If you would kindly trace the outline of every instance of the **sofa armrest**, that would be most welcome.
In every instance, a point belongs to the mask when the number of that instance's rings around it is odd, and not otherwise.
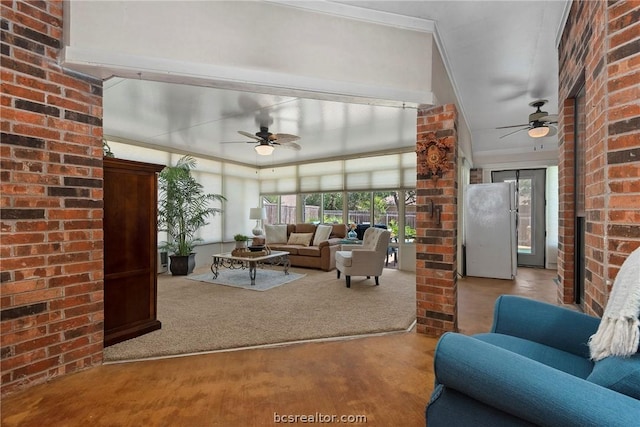
[[[339,245],[341,241],[341,239],[339,238],[331,238],[327,240],[325,240],[320,242],[318,246],[322,248],[322,247],[326,246],[330,246]]]
[[[436,382],[466,395],[486,405],[538,425],[560,426],[622,426],[635,425],[640,417],[640,401],[534,361],[523,356],[468,336],[455,333],[447,333],[441,337],[436,349],[434,360]]]
[[[342,243],[342,238],[340,237],[331,237],[331,238],[320,243],[328,242],[326,244],[332,246],[337,245],[335,246],[343,244]]]
[[[589,337],[595,333],[598,327],[600,319],[562,307],[526,298],[509,295],[502,295],[495,302],[493,326],[491,332],[499,333],[518,337],[539,343],[587,358],[589,357],[589,349],[587,344]]]
[[[352,255],[351,254],[352,259],[352,263],[357,263],[376,262],[374,257],[377,253],[372,250],[367,250],[360,248],[356,247],[356,248],[351,249]]]

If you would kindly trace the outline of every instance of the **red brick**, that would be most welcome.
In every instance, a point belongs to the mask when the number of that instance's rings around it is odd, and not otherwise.
[[[613,92],[628,88],[638,88],[638,83],[640,80],[640,71],[633,73],[624,75],[611,80],[608,83],[608,88],[609,92]],[[640,24],[638,26],[640,29]]]
[[[72,274],[85,272],[90,271],[96,271],[103,268],[103,263],[100,259],[100,261],[94,261],[85,263],[71,264],[66,264],[62,267],[65,274]]]
[[[47,102],[48,104],[79,112],[86,114],[89,114],[90,110],[90,105],[83,103],[77,102],[68,98],[55,95],[47,95]]]
[[[89,304],[67,308],[64,312],[66,317],[73,317],[85,315],[96,312],[100,312],[104,309],[104,305],[102,301],[97,301]]]
[[[18,368],[14,371],[14,376],[17,376],[18,378],[25,377],[36,374],[58,365],[59,360],[55,357],[52,358],[44,359],[43,360],[33,361],[29,364],[22,367]]]
[[[73,318],[67,319],[57,322],[51,322],[48,326],[48,333],[51,334],[79,328],[83,327],[85,325],[90,324],[90,318],[87,316],[80,316]]]
[[[81,80],[55,72],[49,74],[50,80],[55,83],[78,90],[84,92],[91,93],[91,85],[85,81]]]
[[[91,281],[89,275],[85,273],[86,274],[80,274],[58,277],[53,277],[49,278],[48,283],[50,287],[61,287],[89,282]]]
[[[33,361],[43,359],[46,355],[46,349],[42,348],[43,349],[37,349],[31,352],[17,355],[0,360],[0,369],[4,372],[8,370],[13,370],[18,367],[27,365]],[[14,374],[18,371],[15,369]]]
[[[101,352],[102,344],[95,344],[95,343],[88,346],[75,349],[62,354],[64,363],[75,361],[82,359],[86,360],[85,364],[86,363],[91,363],[91,355],[96,354],[96,352]]]
[[[69,153],[73,154],[86,155],[89,153],[89,149],[87,145],[89,141],[94,141],[95,139],[91,137],[84,135],[79,135],[64,133],[64,140],[73,143],[68,143],[58,140],[51,141],[47,143],[47,149],[53,151],[61,153]],[[73,139],[77,139],[76,141],[68,139]]]
[[[26,280],[18,279],[17,281],[7,282],[2,284],[2,294],[6,296],[10,295],[14,295],[20,293],[24,293],[44,288],[45,284],[43,280],[35,279],[30,280]]]
[[[636,24],[625,28],[625,29],[613,35],[610,39],[610,49],[613,49],[625,44],[636,39],[640,38],[640,24],[636,22]]]
[[[26,305],[39,302],[43,302],[48,301],[55,298],[59,298],[63,296],[63,293],[61,289],[41,289],[35,291],[27,292],[14,295],[14,303],[18,306],[22,305]]]
[[[34,350],[39,348],[48,347],[52,345],[60,342],[61,338],[62,337],[58,334],[52,335],[45,336],[20,343],[15,345],[15,349],[16,353],[20,353]]]
[[[635,85],[618,91],[614,93],[609,95],[608,100],[611,106],[631,103],[633,102],[637,102],[638,99],[640,99],[640,85]]]
[[[623,135],[617,136],[609,139],[608,143],[609,149],[613,151],[622,149],[626,149],[636,147],[640,147],[640,138],[638,138],[637,134],[625,134]]]
[[[15,133],[28,136],[32,136],[45,139],[58,139],[60,136],[60,132],[59,132],[53,128],[42,127],[29,124],[16,124],[13,128]]]
[[[68,264],[75,263],[83,261],[87,261],[89,258],[89,254],[86,252],[78,252],[76,253],[66,253],[53,255],[48,258],[48,262],[52,264]]]
[[[50,356],[57,355],[78,349],[87,347],[90,343],[90,339],[86,336],[82,336],[72,340],[67,340],[64,342],[56,345],[52,345],[48,348]]]
[[[3,93],[11,96],[29,100],[41,103],[43,103],[45,99],[45,93],[31,89],[23,86],[11,84],[4,81],[0,86]],[[6,115],[6,111],[3,109],[3,118],[9,119]]]

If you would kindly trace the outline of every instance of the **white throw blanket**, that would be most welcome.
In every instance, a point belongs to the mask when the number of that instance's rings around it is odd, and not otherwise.
[[[640,303],[640,247],[630,254],[623,264],[617,275],[599,327],[595,334],[590,337],[589,342],[590,351],[592,360],[597,361],[610,356],[618,356],[627,357],[633,355],[638,349],[640,337],[639,325]]]

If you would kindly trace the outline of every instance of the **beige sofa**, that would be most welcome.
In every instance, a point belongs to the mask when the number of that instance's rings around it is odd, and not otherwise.
[[[346,224],[322,224],[318,225],[303,223],[304,224],[265,225],[266,243],[271,250],[278,250],[290,252],[289,256],[292,266],[314,268],[329,271],[335,269],[335,254],[341,247],[341,241],[346,237],[347,229]],[[323,233],[330,235],[324,239]],[[286,236],[283,230],[286,229]],[[330,232],[327,227],[331,227]]]

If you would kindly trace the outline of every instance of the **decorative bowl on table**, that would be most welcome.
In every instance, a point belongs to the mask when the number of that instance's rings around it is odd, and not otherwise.
[[[265,246],[263,245],[256,245],[252,246],[248,246],[249,250],[253,252],[257,252],[263,250]]]

